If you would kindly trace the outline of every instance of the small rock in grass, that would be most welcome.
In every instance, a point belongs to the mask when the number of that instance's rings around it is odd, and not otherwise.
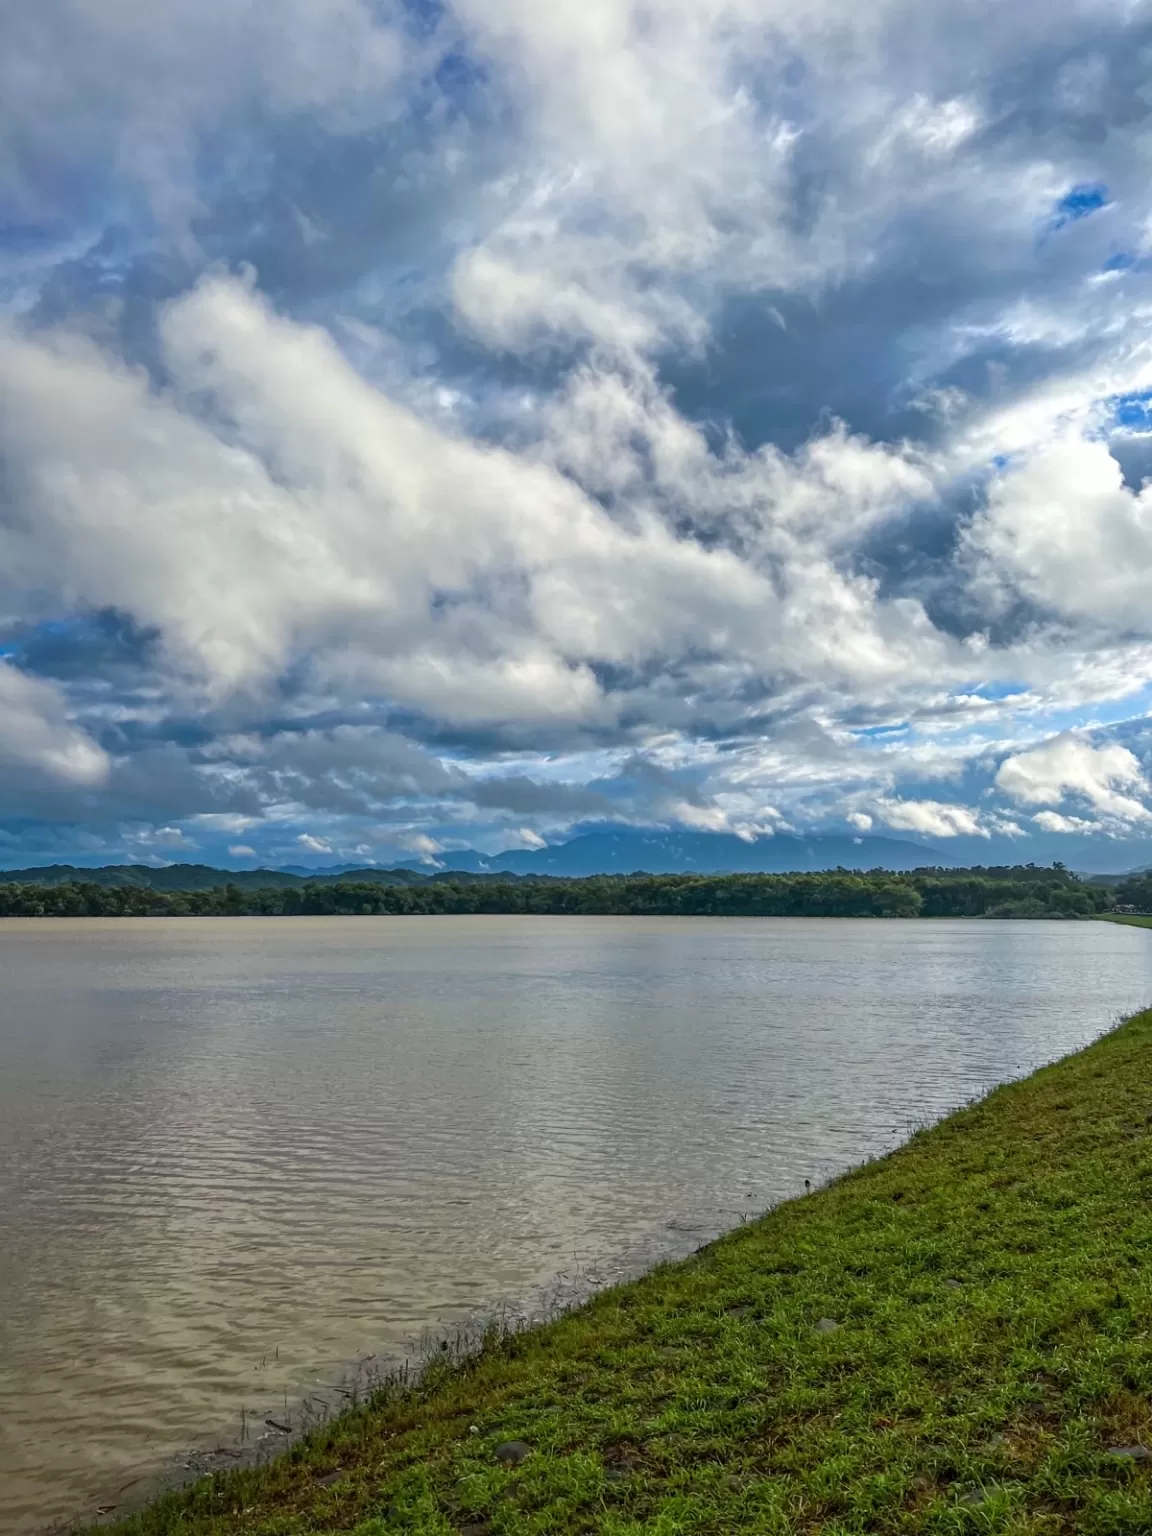
[[[344,1473],[341,1469],[336,1469],[325,1474],[317,1476],[315,1480],[318,1485],[324,1487],[329,1487],[333,1485],[344,1477]]]
[[[991,1484],[984,1486],[970,1486],[959,1494],[959,1503],[968,1506],[980,1505],[1002,1491],[1001,1485],[995,1484]]]
[[[510,1466],[516,1466],[522,1463],[532,1453],[532,1447],[523,1441],[517,1440],[503,1443],[496,1448],[494,1454],[497,1461]]]
[[[1147,1459],[1151,1453],[1148,1448],[1140,1445],[1109,1447],[1108,1454],[1116,1459],[1135,1460]]]
[[[947,1288],[957,1290],[963,1288],[963,1283],[959,1280],[955,1278],[948,1278],[943,1282]]]
[[[831,1318],[825,1317],[818,1320],[815,1326],[815,1331],[824,1334],[829,1334],[838,1330],[841,1326],[839,1322]]]
[[[626,1446],[618,1446],[609,1451],[604,1461],[604,1473],[606,1480],[617,1483],[627,1481],[632,1475],[641,1470],[642,1464],[635,1450]]]

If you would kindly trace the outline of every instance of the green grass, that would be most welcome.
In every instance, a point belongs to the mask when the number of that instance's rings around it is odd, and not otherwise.
[[[1115,1536],[1152,1532],[1152,1460],[1116,1450],[1152,1445],[1152,1009],[1088,1049],[916,1135],[902,1150],[727,1236],[689,1260],[607,1293],[545,1328],[496,1343],[468,1362],[433,1367],[422,1384],[336,1421],[267,1467],[202,1482],[114,1526],[119,1536],[287,1536],[291,1533],[352,1532],[359,1536],[543,1533],[671,1536],[675,1533],[1074,1533]],[[514,1439],[532,1448],[520,1465],[504,1465],[496,1449]]]
[[[1100,920],[1116,923],[1147,928],[1152,927],[1152,916],[1127,915],[1112,913],[1100,914]]]

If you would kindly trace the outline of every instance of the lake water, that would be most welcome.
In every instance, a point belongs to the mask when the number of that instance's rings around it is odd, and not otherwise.
[[[1152,996],[1152,933],[1107,924],[438,917],[434,918],[0,922],[0,1531],[16,1533],[132,1498],[148,1478],[193,1447],[233,1442],[242,1420],[296,1414],[299,1397],[360,1353],[401,1350],[425,1328],[446,1326],[496,1299],[526,1297],[559,1273],[618,1272],[665,1252],[683,1252],[741,1219],[879,1150],[987,1088],[1079,1046]]]

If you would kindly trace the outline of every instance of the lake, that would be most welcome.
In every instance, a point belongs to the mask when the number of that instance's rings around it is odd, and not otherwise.
[[[150,1478],[198,1448],[233,1444],[243,1425],[296,1416],[300,1399],[362,1353],[390,1353],[505,1298],[530,1298],[560,1275],[575,1287],[693,1247],[749,1215],[877,1152],[991,1086],[1078,1047],[1152,996],[1152,933],[1103,923],[436,917],[424,918],[0,921],[0,1531],[20,1533],[134,1497]]]

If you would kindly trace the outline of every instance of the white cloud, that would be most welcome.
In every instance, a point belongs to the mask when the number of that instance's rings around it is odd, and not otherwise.
[[[981,126],[982,114],[978,104],[960,97],[936,103],[917,94],[895,114],[887,131],[882,133],[868,152],[868,159],[873,166],[879,165],[885,157],[901,152],[918,152],[932,159],[943,158],[953,154]]]
[[[962,200],[991,236],[1031,242],[1034,220],[1051,196],[1053,175],[1003,162],[994,179],[963,163],[985,113],[981,101],[951,87],[978,78],[998,49],[1007,59],[1039,40],[1003,17],[979,29],[940,6],[920,15],[919,67],[899,79],[884,33],[902,26],[903,6],[884,2],[862,11],[839,0],[765,7],[743,0],[663,0],[655,7],[614,0],[536,6],[520,0],[458,0],[454,10],[520,112],[525,143],[509,211],[460,259],[455,296],[466,318],[495,345],[529,350],[543,330],[596,339],[607,351],[703,341],[709,308],[727,291],[813,295],[869,267],[893,217]],[[1077,24],[1074,4],[1050,14],[1048,39]],[[830,183],[822,195],[806,179],[816,159]],[[803,188],[803,218],[795,218],[798,187]],[[789,77],[800,66],[804,87]]]
[[[1032,821],[1043,830],[1054,833],[1076,835],[1097,833],[1102,830],[1099,822],[1074,816],[1067,816],[1051,811],[1042,811],[1032,817]]]
[[[136,845],[166,850],[189,851],[197,850],[200,845],[180,828],[175,826],[159,826],[131,830],[126,835],[126,841]]]
[[[722,808],[716,805],[705,805],[692,803],[685,801],[678,801],[669,806],[669,813],[676,821],[695,830],[718,832],[726,832],[730,830],[728,816]]]
[[[1010,817],[997,813],[985,813],[983,817],[985,827],[990,832],[1014,840],[1021,838],[1026,838],[1029,834],[1026,827]],[[1032,820],[1039,825],[1044,825],[1035,816]]]
[[[987,837],[989,833],[972,810],[964,805],[927,800],[904,800],[894,798],[877,800],[876,805],[877,815],[892,829],[945,838],[964,835]]]
[[[30,774],[42,775],[50,783],[89,789],[99,786],[107,777],[110,765],[107,754],[87,733],[68,720],[66,701],[52,685],[25,675],[4,661],[0,661],[0,779],[23,778]]]
[[[996,786],[1018,803],[1057,806],[1069,796],[1081,797],[1097,811],[1122,822],[1134,823],[1152,820],[1152,810],[1136,796],[1152,794],[1152,790],[1134,754],[1118,743],[1096,746],[1082,734],[1067,732],[1032,750],[1005,758],[996,775]],[[1054,822],[1042,823],[1050,830],[1056,830]]]
[[[257,857],[256,850],[250,846],[245,844],[234,844],[228,846],[228,853],[234,857],[253,858]]]
[[[434,865],[437,861],[437,856],[443,852],[443,845],[425,833],[411,832],[400,836],[397,840],[400,847],[416,855],[424,862]]]
[[[304,833],[297,836],[296,841],[301,848],[310,853],[330,854],[334,851],[331,844],[327,839]]]
[[[971,529],[970,545],[982,561],[986,580],[1010,585],[1067,620],[1087,622],[1112,633],[1152,634],[1152,612],[1146,599],[1152,577],[1152,486],[1135,493],[1123,484],[1121,468],[1103,441],[1069,436],[1037,451],[1017,468],[1004,472],[990,487],[987,508]]]
[[[533,850],[537,850],[547,846],[546,840],[530,827],[521,827],[509,836],[508,846]]]
[[[188,819],[193,825],[207,832],[238,833],[246,831],[257,824],[257,818],[232,812],[226,813],[200,813]]]
[[[1115,401],[1152,386],[1152,308],[1144,295],[1152,158],[1132,69],[1139,15],[1123,0],[1054,0],[1042,10],[921,6],[909,51],[904,4],[734,0],[451,0],[432,18],[386,1],[46,0],[15,15],[0,65],[0,191],[51,249],[0,253],[0,294],[27,322],[0,329],[0,589],[4,634],[35,649],[42,619],[125,626],[91,669],[54,653],[0,670],[3,771],[128,801],[151,794],[133,745],[179,719],[181,823],[198,837],[323,825],[343,850],[377,823],[428,826],[451,841],[484,795],[497,823],[538,815],[544,831],[621,808],[584,789],[594,755],[647,762],[671,777],[629,789],[624,814],[755,835],[826,816],[933,836],[1024,834],[986,798],[977,811],[954,802],[1003,753],[998,792],[1039,810],[1027,826],[1054,835],[1081,830],[1062,800],[1117,824],[1143,825],[1145,786],[1105,763],[1045,769],[1030,747],[1046,717],[1083,720],[1152,679],[1152,491],[1132,489],[1152,467],[1150,444],[1114,433]],[[1100,188],[1091,218],[1054,216],[1061,197],[1084,182]],[[518,780],[505,753],[532,753],[551,763]],[[173,826],[178,812],[164,802],[139,818]]]
[[[215,695],[259,687],[302,656],[327,687],[368,690],[454,721],[566,719],[608,724],[613,715],[592,670],[598,663],[635,668],[709,652],[749,676],[790,674],[894,687],[914,671],[969,665],[959,648],[933,629],[918,602],[878,600],[875,583],[839,567],[830,545],[926,490],[925,474],[904,455],[834,433],[791,460],[775,453],[719,459],[658,394],[640,427],[671,445],[656,493],[663,500],[679,467],[701,516],[746,525],[743,553],[675,531],[648,489],[636,487],[631,516],[615,519],[547,464],[439,432],[358,378],[323,332],[278,318],[244,285],[214,277],[168,309],[161,328],[173,387],[163,394],[74,334],[31,340],[10,332],[0,347],[0,374],[12,478],[30,518],[0,534],[11,582],[57,593],[60,603],[118,607],[161,631],[174,667],[200,677]],[[227,433],[193,408],[207,397],[227,421]]]

